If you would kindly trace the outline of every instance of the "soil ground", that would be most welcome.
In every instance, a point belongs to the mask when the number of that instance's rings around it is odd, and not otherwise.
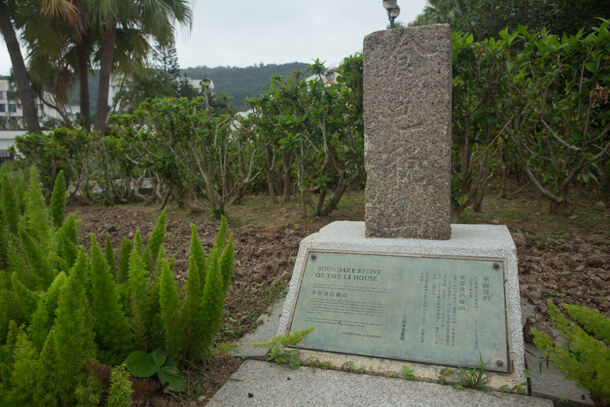
[[[610,316],[610,211],[599,203],[599,197],[576,200],[573,215],[563,220],[549,215],[533,194],[523,192],[517,199],[499,199],[492,194],[485,200],[481,213],[465,212],[459,223],[478,223],[507,224],[517,245],[522,296],[536,306],[537,316],[529,318],[525,329],[526,340],[530,341],[529,329],[533,326],[545,332],[551,333],[546,301],[551,298],[556,304],[568,303],[586,305]],[[229,227],[235,238],[235,273],[226,299],[224,324],[216,342],[235,341],[255,328],[257,319],[273,301],[284,294],[291,275],[300,240],[334,220],[364,220],[364,200],[362,192],[351,192],[341,201],[337,210],[329,217],[311,217],[296,203],[273,204],[266,196],[252,196],[226,210]],[[116,251],[123,237],[132,238],[139,229],[146,244],[160,211],[156,208],[137,205],[124,205],[105,207],[71,207],[82,221],[81,243],[89,247],[89,233],[96,233],[99,242],[109,236]],[[175,406],[192,406],[205,404],[239,366],[241,359],[223,355],[214,360],[189,366],[187,370],[189,389],[181,394],[141,393],[136,401],[138,405]],[[168,256],[176,255],[175,278],[184,282],[186,275],[191,223],[195,224],[204,247],[210,249],[220,222],[209,213],[191,214],[183,209],[170,206],[167,212],[167,228],[165,246]]]

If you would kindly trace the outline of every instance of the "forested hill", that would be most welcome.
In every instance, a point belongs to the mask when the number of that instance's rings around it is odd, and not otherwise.
[[[244,100],[247,97],[252,97],[257,96],[265,92],[265,87],[269,85],[272,75],[287,76],[292,72],[296,70],[306,71],[308,64],[295,62],[279,65],[275,64],[263,65],[263,64],[247,67],[216,67],[212,68],[204,66],[182,69],[182,73],[187,75],[190,79],[202,79],[206,77],[211,79],[214,83],[214,89],[215,93],[221,92],[226,95],[231,97],[231,103],[240,111],[246,111],[248,107]]]

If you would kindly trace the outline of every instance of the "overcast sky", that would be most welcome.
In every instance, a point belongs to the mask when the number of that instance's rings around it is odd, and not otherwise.
[[[238,0],[226,1],[194,0],[193,5],[193,25],[190,31],[179,28],[177,32],[176,43],[181,68],[200,66],[247,66],[258,64],[300,62],[311,63],[316,57],[330,65],[341,62],[343,58],[361,50],[364,36],[372,32],[385,29],[388,19],[381,0],[317,0],[301,1],[279,0]],[[397,20],[406,23],[412,21],[424,8],[426,0],[397,0],[402,12]],[[0,74],[8,75],[11,65],[4,41],[0,45]]]

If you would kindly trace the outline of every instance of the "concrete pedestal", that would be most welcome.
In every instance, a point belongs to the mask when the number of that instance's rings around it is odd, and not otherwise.
[[[364,222],[335,222],[302,240],[296,262],[278,331],[278,335],[289,333],[291,323],[303,277],[304,266],[308,250],[322,250],[355,253],[386,254],[432,257],[449,257],[502,260],[504,267],[504,286],[506,315],[508,352],[511,366],[508,373],[487,372],[490,378],[489,386],[498,389],[503,386],[514,387],[526,382],[524,375],[524,346],[522,330],[516,250],[514,243],[506,226],[486,225],[451,225],[451,239],[445,240],[366,238]],[[348,362],[352,362],[355,367],[378,373],[400,372],[403,366],[408,366],[419,380],[442,381],[447,379],[448,366],[400,361],[339,353],[302,350],[302,355],[306,361],[330,362],[339,367]]]

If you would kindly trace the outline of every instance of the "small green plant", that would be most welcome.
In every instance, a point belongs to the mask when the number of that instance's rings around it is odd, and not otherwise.
[[[187,385],[186,379],[177,367],[174,361],[167,358],[163,350],[158,349],[150,353],[140,351],[135,351],[130,354],[125,361],[124,364],[128,371],[134,376],[140,378],[147,378],[156,375],[163,385],[167,385],[166,389],[173,391],[181,391],[185,389]]]
[[[347,371],[351,373],[356,373],[360,374],[364,373],[364,369],[362,368],[358,368],[353,361],[346,361],[342,366],[342,370]]]
[[[298,331],[291,333],[280,335],[270,340],[262,342],[257,342],[241,343],[238,341],[225,342],[217,344],[211,351],[212,355],[221,354],[226,354],[234,350],[240,346],[245,346],[265,348],[267,347],[271,348],[276,345],[283,346],[293,346],[299,343],[311,332],[316,329],[315,327],[311,327],[306,330]]]
[[[261,342],[245,344],[244,345],[260,347],[271,347],[277,345],[288,346],[292,346],[296,345],[306,338],[308,334],[315,330],[315,327],[310,327],[308,329],[282,335],[279,335],[272,339],[264,342]]]
[[[485,373],[485,369],[490,362],[484,362],[480,355],[479,362],[471,368],[465,368],[461,367],[457,368],[446,367],[441,370],[439,374],[439,382],[442,384],[452,384],[457,389],[468,388],[484,390],[489,390],[488,382],[490,377]]]
[[[610,342],[610,318],[593,309],[582,306],[567,304],[563,306],[572,320],[568,319],[550,299],[548,303],[549,314],[555,328],[559,331],[562,341],[554,341],[547,335],[533,328],[534,344],[547,356],[550,363],[578,385],[590,393],[593,400],[598,404],[610,403],[610,352],[608,346]]]
[[[128,407],[132,404],[131,397],[133,389],[125,364],[120,364],[122,365],[113,368],[111,372],[111,377],[110,381],[111,383],[107,402],[109,407]]]
[[[485,362],[482,359],[481,355],[479,355],[479,361],[474,367],[470,368],[459,368],[460,376],[460,380],[456,387],[459,388],[461,387],[468,388],[484,390],[488,390],[490,389],[488,385],[489,380],[489,376],[485,373],[485,369],[489,363],[489,361]]]
[[[546,294],[546,295],[558,298],[562,298],[565,297],[566,294],[563,292],[558,292],[552,289],[543,289],[541,290],[542,294]]]
[[[394,377],[399,377],[400,374],[398,372],[394,371],[388,371],[386,374],[386,376],[396,378]]]
[[[401,373],[400,374],[405,378],[409,380],[415,380],[415,377],[413,369],[407,366],[403,366],[401,369]]]
[[[439,380],[440,384],[447,384],[456,382],[458,374],[458,370],[454,368],[448,367],[444,367],[439,373]]]
[[[500,392],[510,393],[523,394],[523,395],[527,394],[527,383],[521,383],[512,387],[505,385],[501,386],[499,389]]]
[[[315,360],[311,362],[311,367],[326,370],[331,370],[335,368],[334,364],[331,361],[321,362],[319,360]]]
[[[271,347],[270,352],[267,358],[267,361],[272,361],[279,364],[287,364],[290,368],[295,370],[302,365],[303,361],[300,357],[300,350],[296,349],[290,350],[284,349],[281,344],[277,343]]]

